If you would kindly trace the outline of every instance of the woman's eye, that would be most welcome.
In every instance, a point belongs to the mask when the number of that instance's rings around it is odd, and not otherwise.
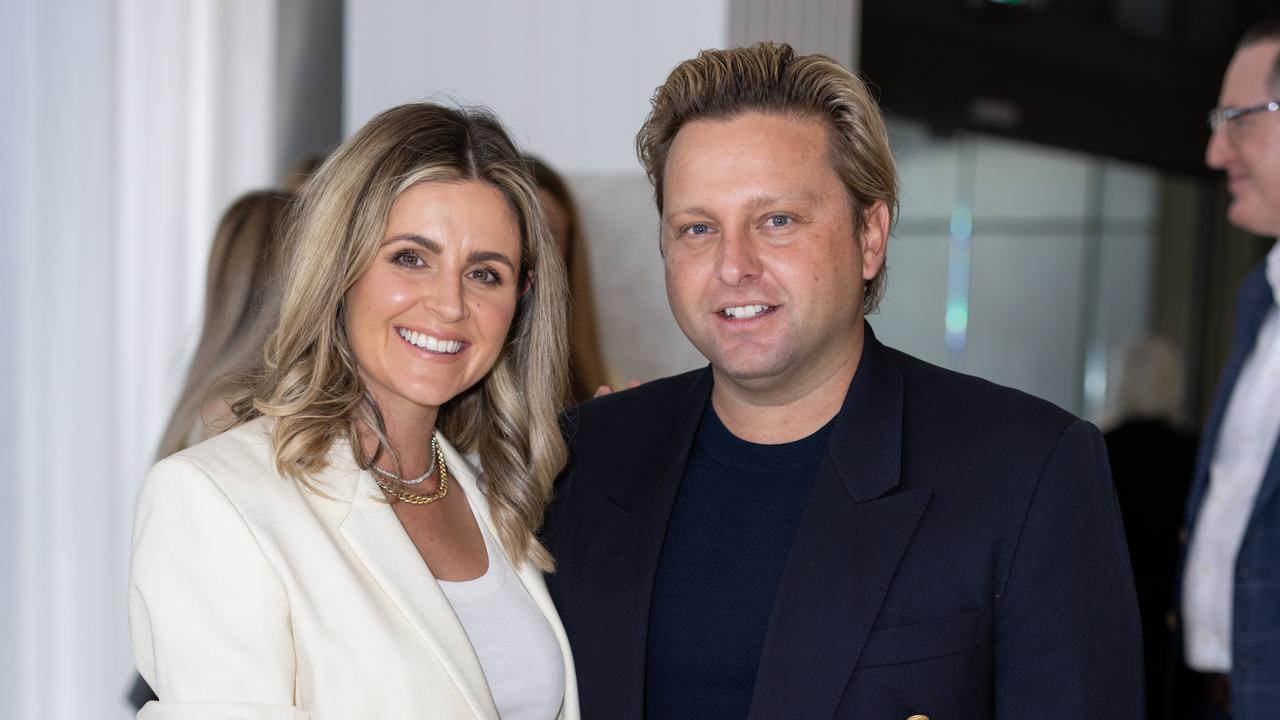
[[[423,267],[425,263],[419,254],[411,250],[403,250],[396,253],[392,258],[393,263],[401,266],[414,268]]]
[[[501,276],[492,270],[487,268],[479,268],[470,272],[470,276],[474,279],[482,283],[490,285],[496,285],[501,284],[502,280]]]

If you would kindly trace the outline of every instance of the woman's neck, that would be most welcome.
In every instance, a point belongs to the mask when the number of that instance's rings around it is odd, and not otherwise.
[[[389,446],[378,455],[379,438],[374,430],[362,422],[357,424],[357,432],[365,456],[374,458],[374,463],[380,467],[405,477],[415,477],[425,471],[431,463],[430,443],[438,412],[434,409],[423,409],[419,412],[409,413],[393,413],[383,410],[385,438]]]

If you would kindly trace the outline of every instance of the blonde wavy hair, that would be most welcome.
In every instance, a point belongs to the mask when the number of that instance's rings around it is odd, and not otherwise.
[[[521,231],[520,276],[534,279],[518,304],[508,337],[493,369],[479,382],[441,407],[436,427],[461,450],[478,454],[482,468],[481,486],[510,557],[550,570],[553,560],[535,536],[555,479],[568,455],[557,421],[567,389],[567,292],[563,262],[539,205],[536,186],[523,159],[497,119],[486,110],[419,103],[398,106],[376,116],[323,163],[308,184],[290,234],[279,324],[265,345],[264,360],[249,390],[231,404],[240,423],[265,415],[276,419],[271,437],[278,471],[316,491],[309,478],[326,467],[328,454],[335,440],[347,439],[361,468],[368,468],[379,452],[390,451],[381,414],[362,382],[345,328],[344,297],[375,261],[392,203],[406,189],[423,182],[483,182],[499,190],[509,202]],[[380,445],[367,457],[357,435],[361,423],[376,433]]]
[[[763,43],[724,50],[706,50],[677,66],[651,98],[651,111],[635,138],[637,153],[655,192],[655,200],[660,215],[663,209],[663,174],[671,143],[685,123],[699,119],[730,119],[749,111],[819,118],[828,128],[831,164],[847,190],[854,211],[855,239],[861,236],[863,211],[879,200],[887,204],[891,228],[898,211],[898,184],[895,163],[879,107],[862,80],[830,58],[816,54],[799,56],[788,44]],[[863,313],[875,312],[886,284],[886,270],[883,264],[876,276],[864,285]]]

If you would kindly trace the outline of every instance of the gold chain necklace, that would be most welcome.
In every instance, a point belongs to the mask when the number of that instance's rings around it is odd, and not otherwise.
[[[444,498],[448,491],[448,473],[442,450],[437,444],[435,458],[439,473],[439,485],[437,490],[428,494],[403,491],[389,484],[377,473],[373,474],[376,483],[384,492],[401,501],[416,505],[425,505],[435,502]]]

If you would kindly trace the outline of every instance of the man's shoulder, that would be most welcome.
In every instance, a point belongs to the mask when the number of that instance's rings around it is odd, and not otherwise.
[[[709,369],[703,368],[647,382],[637,386],[592,399],[565,411],[563,422],[566,435],[571,442],[581,433],[606,436],[624,432],[634,435],[639,426],[656,422],[670,421],[685,404],[679,401],[700,390],[700,385],[707,380]]]
[[[1007,439],[1015,437],[1040,437],[1053,441],[1080,418],[1049,401],[1017,389],[1001,385],[985,379],[940,367],[892,348],[885,348],[889,359],[902,371],[905,413],[907,422],[924,423],[936,428],[953,428],[965,436],[992,436]]]

